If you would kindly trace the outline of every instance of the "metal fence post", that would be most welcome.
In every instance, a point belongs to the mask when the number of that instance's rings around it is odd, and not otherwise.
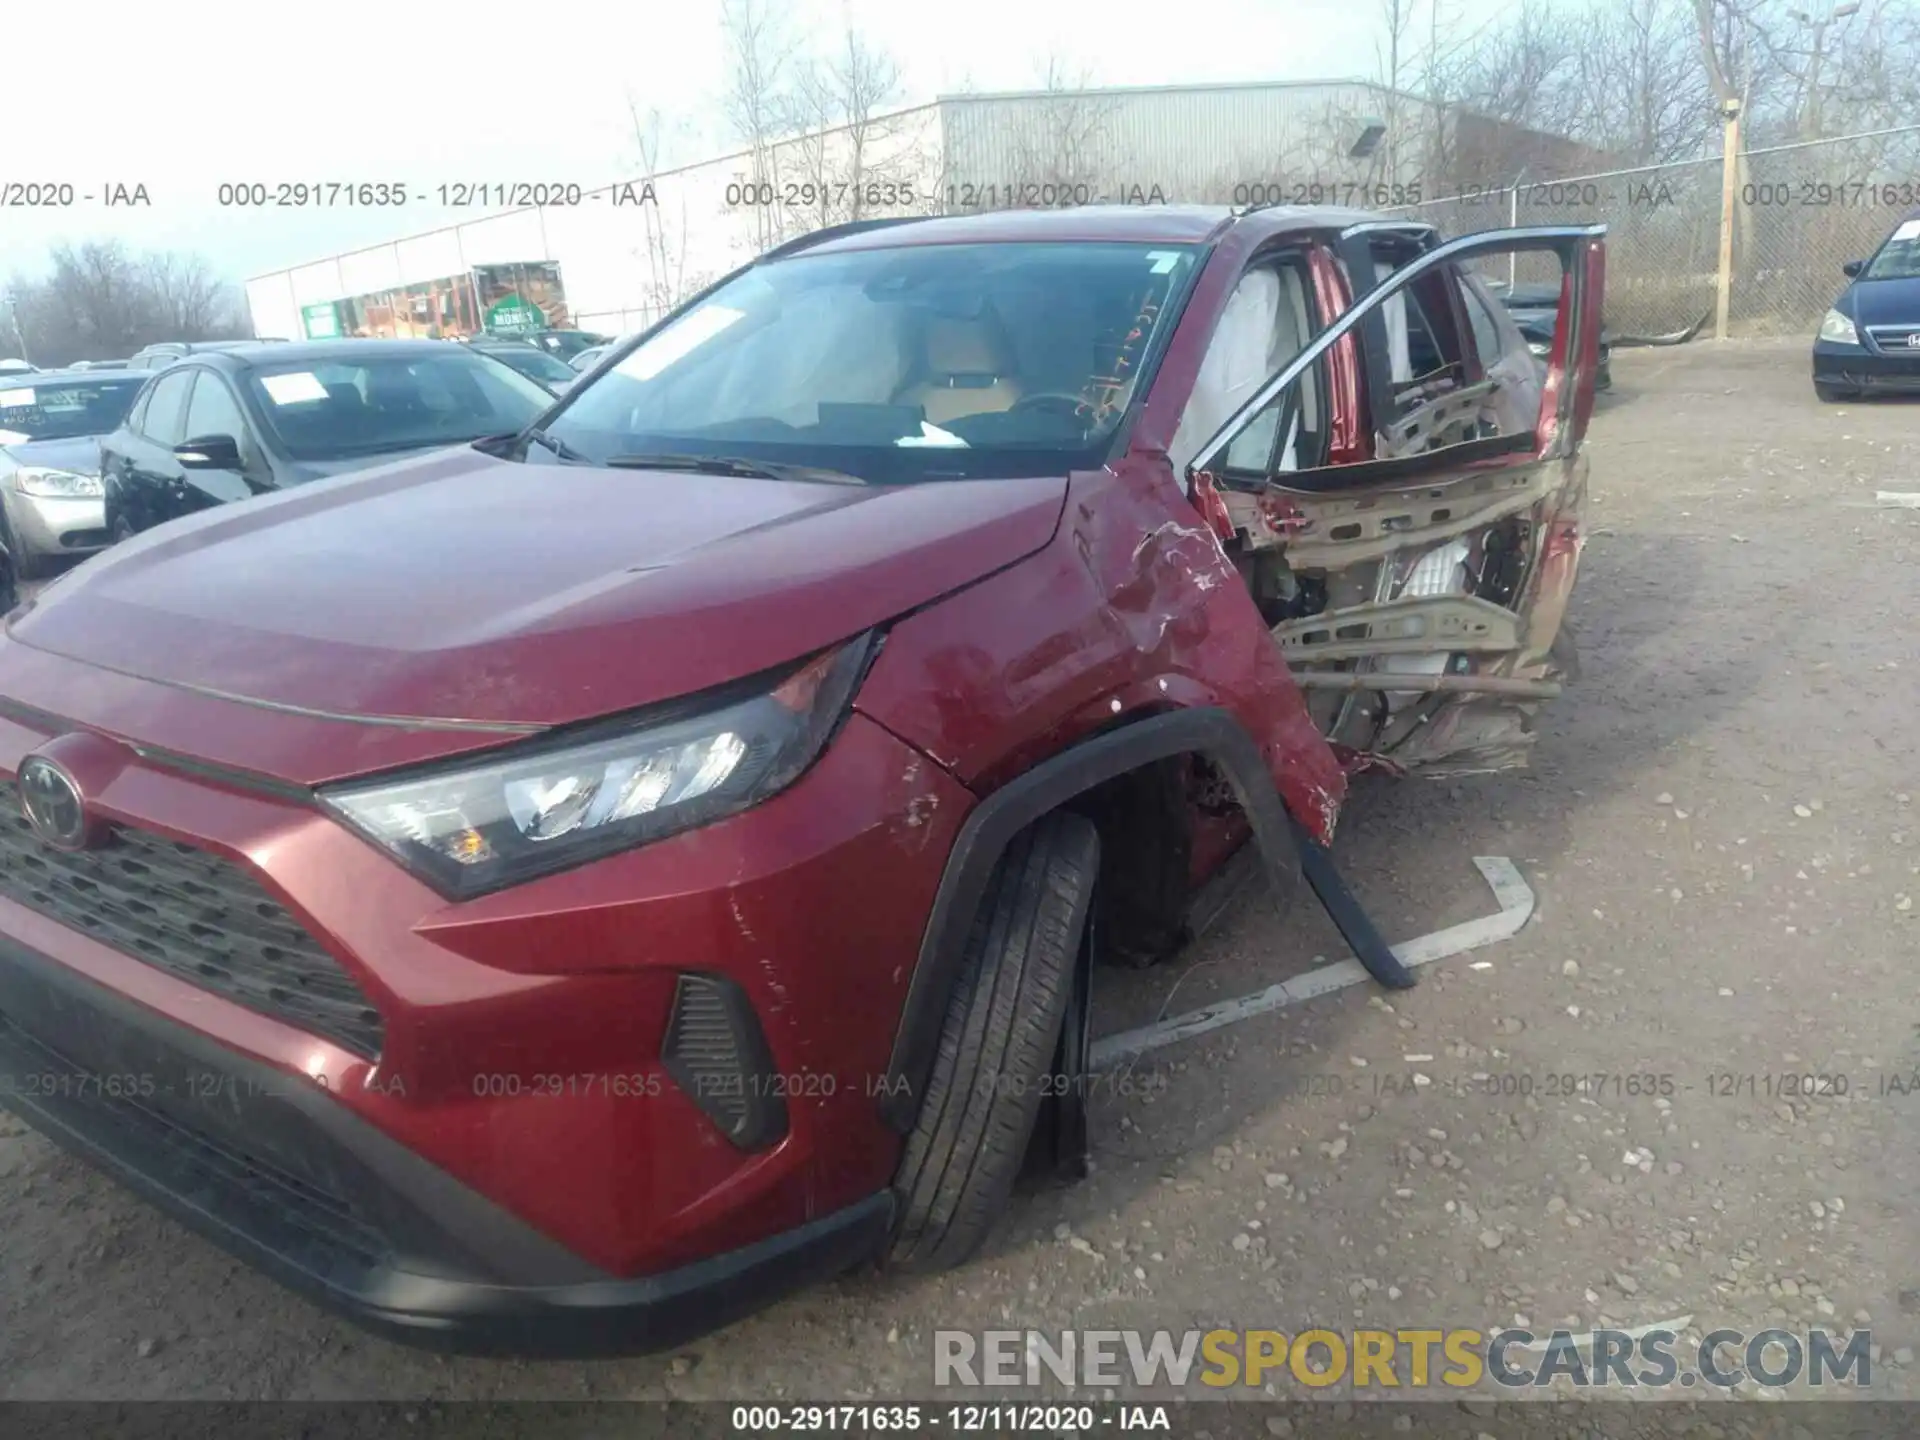
[[[1721,340],[1728,339],[1729,329],[1739,153],[1740,106],[1738,101],[1727,101],[1724,106],[1725,120],[1722,163],[1722,191],[1718,261],[1716,283],[1715,338]]]

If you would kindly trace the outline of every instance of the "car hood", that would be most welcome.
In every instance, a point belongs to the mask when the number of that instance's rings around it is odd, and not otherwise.
[[[58,581],[8,628],[15,641],[133,676],[315,713],[346,716],[547,725],[590,718],[698,691],[799,658],[923,604],[1038,550],[1051,539],[1065,500],[1067,477],[940,482],[884,487],[506,462],[466,449],[387,464],[173,522],[117,546]]]
[[[1878,325],[1920,324],[1920,277],[1877,280],[1856,280],[1850,288],[1850,294],[1839,308],[1852,315],[1857,324]]]
[[[36,466],[96,476],[100,471],[100,437],[83,437],[14,442],[3,446],[4,453],[20,466]]]

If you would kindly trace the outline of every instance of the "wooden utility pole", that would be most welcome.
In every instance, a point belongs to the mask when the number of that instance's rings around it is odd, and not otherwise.
[[[1740,147],[1740,100],[1734,99],[1722,102],[1724,120],[1722,189],[1716,290],[1715,337],[1722,340],[1728,339],[1729,329]]]

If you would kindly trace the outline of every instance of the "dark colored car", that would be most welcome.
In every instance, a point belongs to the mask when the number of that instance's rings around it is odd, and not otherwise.
[[[389,461],[409,453],[463,444],[482,436],[517,433],[553,401],[551,394],[508,368],[457,347],[430,341],[334,340],[191,353],[150,378],[124,423],[100,444],[107,530],[116,541],[196,511]]]
[[[1552,349],[1560,298],[1558,285],[1490,286],[1527,340],[1529,349],[1544,365]],[[1611,388],[1610,360],[1611,350],[1610,338],[1603,328],[1599,343],[1600,355],[1596,389],[1604,391]]]
[[[147,377],[139,371],[42,371],[0,379],[0,541],[9,549],[19,579],[42,577],[61,559],[82,556],[106,546],[109,536],[103,510],[100,440],[121,425]]]
[[[467,344],[468,349],[496,360],[538,383],[554,394],[564,393],[580,378],[580,374],[563,360],[526,341],[477,338]]]
[[[1843,270],[1850,282],[1824,317],[1813,346],[1812,369],[1815,393],[1821,401],[1838,402],[1866,393],[1912,393],[1920,391],[1920,209],[1900,221],[1870,258],[1848,262]]]
[[[78,567],[10,617],[0,648],[0,908],[0,1068],[54,1077],[0,1100],[245,1258],[391,1337],[466,1350],[577,1355],[669,1346],[854,1265],[952,1266],[982,1244],[1030,1153],[1082,1174],[1091,968],[1177,954],[1206,880],[1246,845],[1283,901],[1304,873],[1366,966],[1387,985],[1413,984],[1341,883],[1328,852],[1351,773],[1374,768],[1442,774],[1520,765],[1569,661],[1560,625],[1578,562],[1604,253],[1600,226],[1496,232],[1443,244],[1429,227],[1340,210],[1148,206],[855,222],[774,249],[632,341],[527,430],[181,521]],[[1564,348],[1543,383],[1519,333],[1468,267],[1514,247],[1556,254],[1569,276]]]
[[[563,361],[571,362],[579,352],[593,346],[612,343],[613,337],[577,329],[548,329],[528,333],[519,337]]]

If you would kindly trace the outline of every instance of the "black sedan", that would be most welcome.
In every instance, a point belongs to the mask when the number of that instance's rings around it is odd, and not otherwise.
[[[1920,393],[1920,210],[1899,222],[1870,259],[1851,261],[1843,269],[1850,282],[1821,322],[1813,348],[1812,375],[1816,396],[1827,403],[1845,400],[1865,392]]]
[[[248,350],[191,352],[149,379],[122,426],[100,443],[106,525],[116,541],[181,515],[374,465],[407,454],[522,430],[554,402],[551,392],[480,353],[434,341],[340,340],[290,343]]]
[[[1551,351],[1556,327],[1560,300],[1560,288],[1557,284],[1508,286],[1489,281],[1489,286],[1500,300],[1527,342],[1530,350],[1544,364]],[[1599,365],[1595,388],[1602,391],[1611,387],[1610,361],[1611,340],[1603,325],[1599,343]]]

